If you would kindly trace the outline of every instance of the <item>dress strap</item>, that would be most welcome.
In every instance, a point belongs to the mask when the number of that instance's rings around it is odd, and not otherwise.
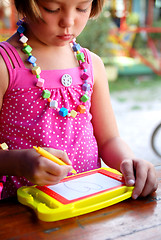
[[[0,52],[6,64],[8,68],[25,68],[24,64],[17,51],[12,45],[7,42],[1,42],[0,45]],[[1,51],[3,52],[2,54]],[[3,51],[1,50],[3,49]],[[10,61],[10,65],[9,63]]]

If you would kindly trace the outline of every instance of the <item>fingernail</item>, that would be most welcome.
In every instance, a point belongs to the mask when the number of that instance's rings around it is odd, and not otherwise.
[[[133,186],[135,183],[136,182],[132,179],[131,178],[128,182],[128,186],[129,185]]]
[[[139,197],[137,196],[139,195],[136,194],[132,195],[133,200],[134,199],[137,199]]]

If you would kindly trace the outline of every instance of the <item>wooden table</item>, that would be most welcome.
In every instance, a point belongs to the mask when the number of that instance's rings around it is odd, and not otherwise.
[[[18,203],[16,199],[4,200],[0,202],[0,239],[4,240],[12,239],[16,240],[20,239],[23,240],[28,239],[39,240],[43,239],[65,240],[110,240],[114,239],[125,240],[137,240],[154,240],[161,239],[161,167],[156,167],[159,183],[159,189],[153,194],[143,199],[136,200],[130,199],[112,206],[95,212],[70,219],[54,222],[47,223],[38,220],[32,209],[29,208]]]

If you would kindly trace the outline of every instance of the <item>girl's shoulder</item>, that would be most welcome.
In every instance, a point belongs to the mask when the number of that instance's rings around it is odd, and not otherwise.
[[[100,64],[100,65],[104,65],[102,60],[101,57],[100,57],[96,54],[95,53],[90,51],[91,56],[93,64],[95,65]]]
[[[100,75],[104,74],[105,76],[105,69],[104,64],[101,58],[102,57],[100,57],[96,54],[92,52],[90,52],[92,61],[93,69],[94,76],[95,82],[100,76]]]

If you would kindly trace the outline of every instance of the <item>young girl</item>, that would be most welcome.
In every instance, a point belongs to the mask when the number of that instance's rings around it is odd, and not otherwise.
[[[19,13],[25,18],[18,22],[18,30],[10,39],[0,44],[0,74],[1,78],[0,85],[0,143],[7,143],[9,151],[0,150],[0,173],[3,184],[2,198],[16,195],[16,191],[20,186],[33,184],[44,185],[55,184],[71,172],[73,168],[79,173],[100,167],[100,157],[109,166],[123,172],[126,184],[130,186],[135,185],[132,198],[136,199],[139,196],[145,196],[156,190],[157,182],[154,168],[151,163],[136,158],[124,141],[120,138],[110,100],[108,85],[106,74],[102,61],[98,56],[86,49],[81,48],[74,40],[83,30],[89,18],[97,15],[103,7],[103,0],[25,0],[15,0],[15,5]],[[44,148],[62,160],[68,165],[61,166],[41,156],[32,147],[39,146]]]

